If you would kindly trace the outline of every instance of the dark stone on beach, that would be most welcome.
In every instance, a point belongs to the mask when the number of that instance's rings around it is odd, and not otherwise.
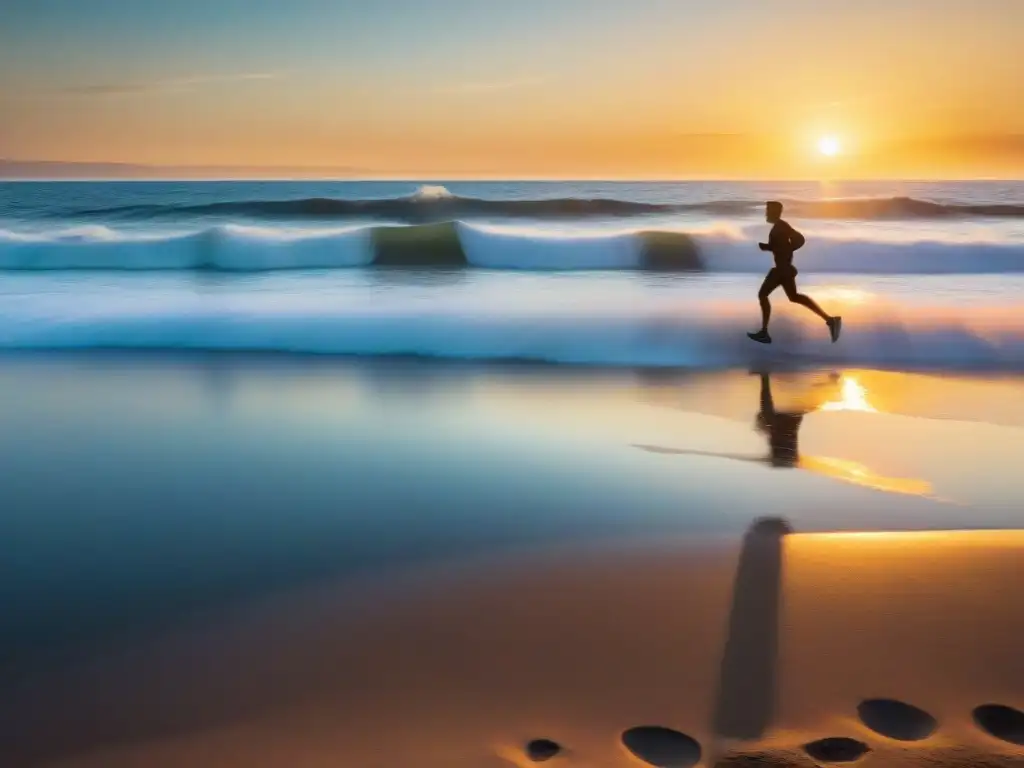
[[[561,751],[561,746],[557,743],[551,740],[545,739],[537,739],[529,742],[526,746],[525,750],[528,758],[534,762],[544,762],[558,755]]]
[[[902,741],[919,741],[930,737],[937,728],[938,724],[934,717],[925,711],[905,702],[889,699],[873,699],[863,701],[858,706],[858,713],[863,723],[872,730],[891,739]]]
[[[1012,744],[1024,746],[1024,712],[1005,705],[993,704],[987,704],[976,707],[972,713],[975,723],[984,731],[995,738]]]
[[[680,232],[663,232],[647,231],[639,234],[642,244],[642,267],[647,271],[703,271],[705,267],[696,242],[691,236]]]
[[[809,756],[818,761],[830,763],[843,763],[856,761],[872,750],[865,743],[851,738],[841,737],[830,737],[808,743],[803,747]]]
[[[702,752],[699,743],[691,737],[678,731],[658,726],[640,726],[626,730],[622,735],[623,744],[634,756],[658,768],[688,768],[697,764],[700,760]]]

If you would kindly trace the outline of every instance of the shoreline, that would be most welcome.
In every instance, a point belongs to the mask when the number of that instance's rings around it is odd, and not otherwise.
[[[540,377],[589,380],[596,375],[604,379],[652,378],[668,380],[721,375],[766,373],[785,375],[814,375],[832,371],[863,371],[900,376],[918,376],[955,381],[980,381],[1024,383],[1024,370],[1002,367],[907,366],[895,362],[891,365],[853,364],[823,359],[775,359],[753,367],[731,363],[716,365],[641,365],[545,360],[529,357],[502,357],[473,358],[414,353],[383,353],[377,354],[321,352],[267,348],[136,347],[116,345],[84,348],[66,347],[40,348],[0,348],[0,365],[6,362],[114,362],[129,365],[134,362],[197,363],[220,360],[288,365],[293,364],[354,369],[376,367],[393,369],[423,367],[454,372],[533,373]]]

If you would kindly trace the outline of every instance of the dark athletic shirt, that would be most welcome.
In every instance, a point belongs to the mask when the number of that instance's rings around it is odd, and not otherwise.
[[[793,253],[805,244],[805,238],[787,222],[779,219],[772,227],[768,240],[769,250],[773,253],[776,267],[792,268]]]
[[[803,416],[799,414],[777,413],[772,416],[769,437],[769,443],[772,462],[774,466],[794,467],[799,463],[798,434]]]
[[[777,412],[773,410],[763,410],[757,415],[760,428],[767,434],[770,452],[769,461],[774,467],[796,467],[799,462],[798,435],[804,414],[797,413]]]

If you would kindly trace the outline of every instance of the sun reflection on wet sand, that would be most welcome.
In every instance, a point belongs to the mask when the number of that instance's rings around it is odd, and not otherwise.
[[[890,493],[933,497],[933,485],[923,479],[888,477],[878,474],[863,464],[849,460],[827,457],[801,457],[797,463],[800,468],[838,480]]]
[[[840,399],[823,403],[818,410],[829,411],[842,411],[879,412],[867,400],[867,389],[856,379],[845,375],[840,388]]]
[[[890,493],[934,497],[932,484],[922,479],[910,478],[889,477],[878,474],[864,464],[854,461],[831,457],[815,457],[801,456],[798,461],[798,466],[803,469],[838,480]],[[857,378],[844,374],[839,387],[838,399],[824,402],[816,409],[822,411],[844,411],[868,413],[876,413],[880,412],[868,401],[868,390]]]
[[[935,496],[932,483],[919,478],[886,476],[857,461],[829,456],[806,456],[799,449],[799,435],[804,417],[817,412],[881,413],[870,401],[868,389],[855,376],[832,374],[828,382],[815,385],[814,389],[824,388],[827,393],[812,395],[813,400],[797,407],[778,406],[773,395],[771,373],[760,373],[760,406],[757,417],[757,430],[767,437],[769,452],[766,456],[634,444],[639,448],[652,453],[711,456],[741,461],[767,464],[775,468],[798,468],[835,480],[888,493],[926,497],[936,501],[947,501]]]

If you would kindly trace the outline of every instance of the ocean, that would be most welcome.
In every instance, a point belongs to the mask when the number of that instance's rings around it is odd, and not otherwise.
[[[705,369],[763,365],[857,365],[912,370],[1024,370],[1024,182],[674,182],[331,182],[327,181],[85,182],[0,182],[0,349],[76,349],[260,351],[370,356],[417,356],[470,360],[519,360],[564,364]],[[809,244],[796,255],[803,289],[844,320],[844,337],[833,345],[819,319],[775,294],[772,347],[751,344],[744,334],[760,325],[756,291],[771,259],[755,245],[767,237],[763,201],[783,200],[787,219],[806,235]]]

